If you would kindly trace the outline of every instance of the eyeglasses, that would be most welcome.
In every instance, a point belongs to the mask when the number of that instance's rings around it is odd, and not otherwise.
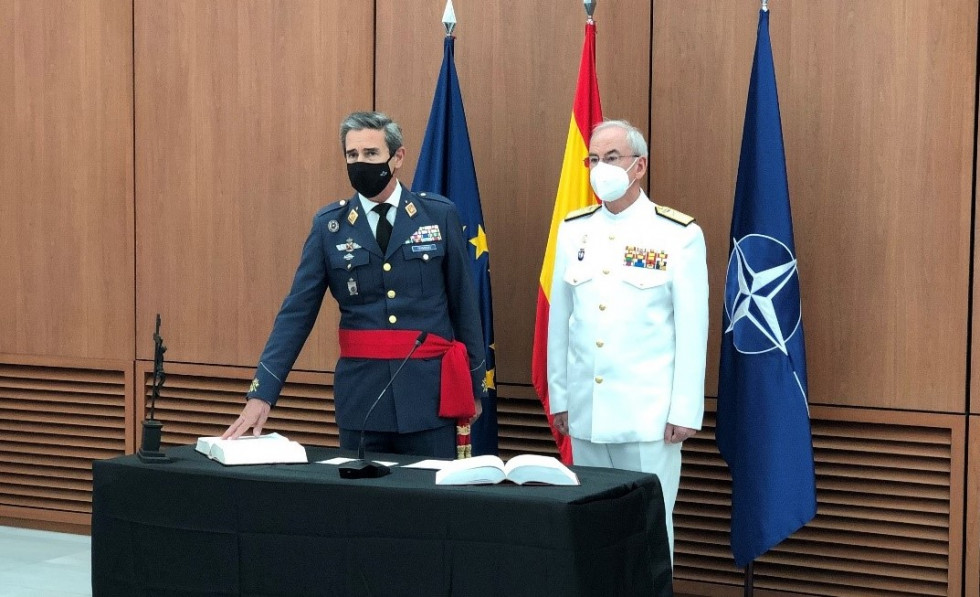
[[[601,161],[608,165],[619,165],[620,161],[624,159],[637,158],[642,157],[638,155],[633,154],[631,155],[610,155],[600,158],[599,156],[593,155],[588,156],[583,159],[583,165],[588,168],[596,166]]]

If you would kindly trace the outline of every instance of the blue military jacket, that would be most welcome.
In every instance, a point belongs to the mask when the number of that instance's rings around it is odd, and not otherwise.
[[[387,253],[383,255],[357,197],[329,204],[315,215],[290,292],[282,304],[247,396],[275,403],[286,378],[311,331],[327,289],[339,304],[341,329],[360,330],[416,330],[463,342],[468,350],[475,397],[485,396],[485,357],[480,318],[474,287],[468,269],[468,255],[455,205],[441,195],[413,193],[403,186]],[[336,366],[334,395],[337,424],[343,429],[410,433],[455,423],[437,416],[439,398],[441,359],[410,359],[364,425],[365,415],[402,360],[385,360],[340,358]]]

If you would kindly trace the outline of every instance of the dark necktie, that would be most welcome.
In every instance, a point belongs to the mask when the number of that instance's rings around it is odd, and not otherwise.
[[[372,208],[372,211],[378,213],[379,219],[376,230],[376,239],[383,253],[386,253],[392,230],[392,225],[387,219],[386,215],[391,206],[389,203],[381,203]]]

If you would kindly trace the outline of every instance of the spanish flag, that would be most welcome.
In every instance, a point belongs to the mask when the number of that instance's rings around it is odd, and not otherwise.
[[[540,275],[532,360],[532,381],[538,396],[542,403],[563,462],[572,463],[571,442],[555,430],[549,410],[547,375],[547,343],[551,288],[555,258],[558,226],[569,212],[597,202],[589,181],[589,172],[582,162],[588,153],[592,129],[603,120],[595,68],[595,23],[590,17],[585,25],[585,35],[578,78],[561,172],[546,251]]]

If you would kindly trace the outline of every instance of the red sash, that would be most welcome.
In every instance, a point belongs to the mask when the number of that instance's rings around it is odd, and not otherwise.
[[[460,341],[450,341],[430,333],[424,342],[411,356],[415,359],[442,357],[439,416],[454,419],[472,417],[475,413],[474,396],[466,346]],[[351,330],[339,329],[339,341],[342,358],[389,359],[403,359],[411,350],[421,332],[410,330]]]

